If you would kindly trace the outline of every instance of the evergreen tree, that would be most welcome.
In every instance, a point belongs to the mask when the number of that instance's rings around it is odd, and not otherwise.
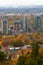
[[[43,63],[42,59],[39,54],[39,42],[35,42],[35,43],[32,47],[32,49],[31,58],[28,59],[24,56],[23,55],[19,57],[17,64],[18,65],[43,65]],[[26,61],[26,59],[27,59],[27,60]]]
[[[0,52],[0,62],[1,62],[5,61],[7,56],[6,55],[4,52]]]
[[[33,58],[37,58],[35,57],[39,56],[39,47],[40,49],[39,44],[38,42],[35,42],[35,44],[33,44],[32,49],[32,54],[31,54]]]
[[[17,65],[25,65],[25,58],[26,60],[25,56],[20,56],[18,60]]]

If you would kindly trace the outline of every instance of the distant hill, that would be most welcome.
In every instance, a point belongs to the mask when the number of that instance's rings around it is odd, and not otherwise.
[[[32,13],[40,13],[41,12],[42,14],[43,10],[43,6],[38,6],[30,7],[26,6],[28,7],[19,7],[15,8],[11,7],[6,8],[0,7],[0,13],[16,13],[14,14],[21,13],[27,14]]]

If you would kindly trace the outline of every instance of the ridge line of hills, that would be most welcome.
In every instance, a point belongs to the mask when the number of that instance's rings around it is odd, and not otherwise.
[[[21,12],[26,14],[31,13],[43,13],[43,6],[38,6],[30,7],[26,6],[28,7],[16,7],[18,8],[14,7],[16,8],[12,7],[8,7],[4,8],[5,7],[0,7],[0,13],[17,13],[15,14],[20,13],[21,13]]]

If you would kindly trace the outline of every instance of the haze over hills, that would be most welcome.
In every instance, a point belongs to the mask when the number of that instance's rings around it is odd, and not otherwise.
[[[43,4],[42,6],[38,5],[40,6],[29,6],[31,7],[25,6],[17,7],[13,8],[15,7],[9,7],[3,8],[5,7],[0,7],[0,13],[12,13],[16,14],[21,13],[27,14],[32,13],[43,13]]]

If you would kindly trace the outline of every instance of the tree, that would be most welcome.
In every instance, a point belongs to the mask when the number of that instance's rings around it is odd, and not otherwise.
[[[36,61],[32,58],[31,58],[27,60],[26,65],[37,65]]]
[[[39,54],[39,47],[40,49],[39,44],[38,42],[35,42],[32,47],[32,55],[31,53],[32,57],[36,58]]]
[[[24,56],[25,55],[20,56],[18,60],[17,65],[42,65],[43,63],[42,59],[39,54],[39,42],[34,42],[36,43],[32,46],[32,50],[31,57],[27,59],[26,55]]]
[[[3,52],[0,51],[0,62],[2,62],[6,60],[7,55]]]
[[[24,56],[20,56],[18,60],[17,65],[25,65],[25,57]]]

